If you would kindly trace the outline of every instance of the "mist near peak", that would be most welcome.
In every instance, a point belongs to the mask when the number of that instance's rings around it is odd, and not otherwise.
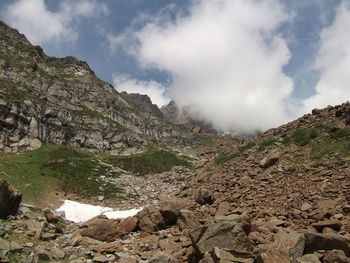
[[[175,21],[169,21],[164,14],[156,17],[139,31],[134,33],[135,43],[129,50],[144,68],[161,70],[169,72],[172,77],[172,81],[169,85],[168,90],[171,98],[176,101],[180,108],[186,108],[195,119],[212,124],[215,129],[223,131],[229,131],[234,130],[240,133],[246,133],[263,130],[280,124],[290,119],[287,113],[286,104],[293,90],[293,80],[283,73],[283,66],[289,62],[290,54],[286,41],[277,32],[280,26],[291,19],[291,16],[277,0],[260,1],[246,0],[203,0],[195,1],[188,14],[183,16],[178,16]]]

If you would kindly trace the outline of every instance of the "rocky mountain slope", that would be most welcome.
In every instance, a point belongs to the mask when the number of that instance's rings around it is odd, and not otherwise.
[[[98,78],[85,62],[80,61],[73,57],[57,58],[46,56],[40,47],[31,45],[26,38],[15,30],[0,21],[0,150],[8,152],[16,152],[40,147],[42,141],[73,146],[92,151],[109,151],[117,153],[129,153],[144,150],[149,144],[180,145],[184,146],[191,143],[190,136],[180,128],[160,118],[156,115],[143,112],[132,106],[133,102],[129,103],[111,86]]]
[[[36,262],[41,259],[63,262],[144,262],[277,263],[350,263],[350,102],[338,106],[317,110],[281,127],[267,131],[256,139],[234,140],[224,138],[197,150],[196,155],[201,158],[191,169],[174,169],[166,175],[171,177],[173,188],[169,191],[144,191],[142,196],[153,196],[152,203],[135,216],[120,220],[98,217],[81,224],[67,222],[59,215],[54,215],[49,211],[42,211],[22,205],[18,214],[2,222],[2,238],[0,242],[4,260],[9,259],[25,262]],[[157,184],[157,174],[152,174],[152,184]],[[162,177],[158,183],[166,178]]]
[[[172,262],[231,263],[350,263],[350,103],[315,110],[294,121],[250,139],[232,139],[204,134],[195,135],[202,147],[192,148],[186,158],[156,147],[145,153],[129,156],[118,156],[90,153],[59,144],[65,144],[91,150],[118,150],[132,148],[149,143],[185,143],[188,137],[176,129],[162,133],[164,122],[159,118],[141,113],[131,105],[153,111],[149,103],[139,103],[139,94],[129,100],[121,97],[111,86],[97,79],[87,65],[72,58],[59,59],[47,57],[40,49],[32,47],[22,35],[2,24],[0,28],[0,43],[5,50],[0,57],[2,87],[1,138],[4,145],[2,150],[13,151],[39,147],[42,141],[58,144],[45,144],[39,149],[18,154],[0,153],[0,177],[21,188],[24,201],[31,195],[34,206],[19,203],[23,197],[4,181],[0,180],[0,262],[78,262],[168,263]],[[44,190],[53,199],[66,198],[103,204],[107,202],[117,208],[146,207],[136,215],[125,219],[111,219],[101,216],[79,224],[66,221],[63,215],[53,211],[37,208]],[[110,131],[127,136],[129,143],[109,141]],[[74,189],[74,196],[71,192],[59,193],[56,186]]]

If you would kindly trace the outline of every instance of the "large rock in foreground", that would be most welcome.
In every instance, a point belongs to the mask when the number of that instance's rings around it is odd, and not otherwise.
[[[251,225],[250,218],[244,214],[242,215],[233,215],[222,217],[217,217],[215,223],[210,223],[197,227],[190,232],[190,236],[197,260],[209,260],[210,256],[214,260],[219,260],[219,262],[254,262],[252,253],[253,249],[253,244],[247,235],[249,234]]]
[[[5,219],[10,215],[15,215],[18,211],[19,206],[22,200],[22,194],[18,191],[13,188],[7,181],[1,179],[0,184],[0,218]]]

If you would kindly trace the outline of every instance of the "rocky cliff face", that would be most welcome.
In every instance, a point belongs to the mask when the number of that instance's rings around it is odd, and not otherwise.
[[[133,93],[121,92],[120,94],[128,103],[142,112],[145,112],[158,117],[163,118],[164,117],[157,105],[153,104],[152,103],[151,99],[146,95],[141,94],[137,93]]]
[[[59,58],[47,56],[40,47],[31,45],[24,35],[0,22],[0,151],[17,152],[40,147],[41,142],[49,142],[74,146],[92,151],[110,151],[118,153],[125,153],[138,151],[144,149],[151,139],[153,143],[161,144],[165,142],[169,145],[186,145],[191,142],[189,136],[177,126],[169,124],[158,116],[139,111],[129,103],[109,84],[99,79],[85,62],[80,61],[73,57]]]

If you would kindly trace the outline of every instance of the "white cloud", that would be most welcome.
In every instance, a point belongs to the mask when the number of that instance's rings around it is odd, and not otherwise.
[[[9,25],[17,29],[22,33],[24,33],[33,44],[40,44],[53,41],[66,42],[72,42],[76,41],[78,37],[78,33],[74,28],[74,22],[81,18],[94,16],[108,11],[105,5],[99,4],[95,1],[88,0],[66,1],[61,1],[59,12],[53,12],[49,10],[44,0],[18,0],[15,3],[8,5],[2,14]]]
[[[315,68],[320,71],[320,78],[315,88],[316,94],[304,101],[304,106],[303,111],[309,111],[315,108],[321,108],[330,105],[340,104],[350,99],[350,36],[349,32],[350,22],[350,13],[348,1],[344,1],[338,8],[336,13],[336,17],[331,26],[322,30],[321,36],[321,43],[315,61]]]
[[[160,107],[169,103],[170,101],[169,97],[166,96],[165,91],[165,87],[161,84],[157,82],[153,81],[143,81],[132,79],[125,75],[113,75],[113,79],[114,87],[120,92],[124,91],[128,93],[136,93],[145,94],[149,96],[152,102]]]
[[[170,21],[163,16],[158,16],[141,30],[134,32],[138,44],[130,49],[143,67],[164,70],[170,73],[173,81],[169,87],[172,98],[182,107],[189,106],[193,115],[199,119],[208,121],[218,129],[226,131],[234,129],[240,132],[250,132],[254,130],[263,130],[285,122],[289,117],[286,112],[286,106],[293,88],[293,81],[283,73],[282,69],[289,61],[290,53],[285,40],[275,32],[282,23],[291,20],[291,15],[287,13],[278,0],[257,1],[253,0],[196,0],[187,15],[178,14],[176,21]],[[131,37],[119,36],[117,43],[119,46],[122,39]]]

